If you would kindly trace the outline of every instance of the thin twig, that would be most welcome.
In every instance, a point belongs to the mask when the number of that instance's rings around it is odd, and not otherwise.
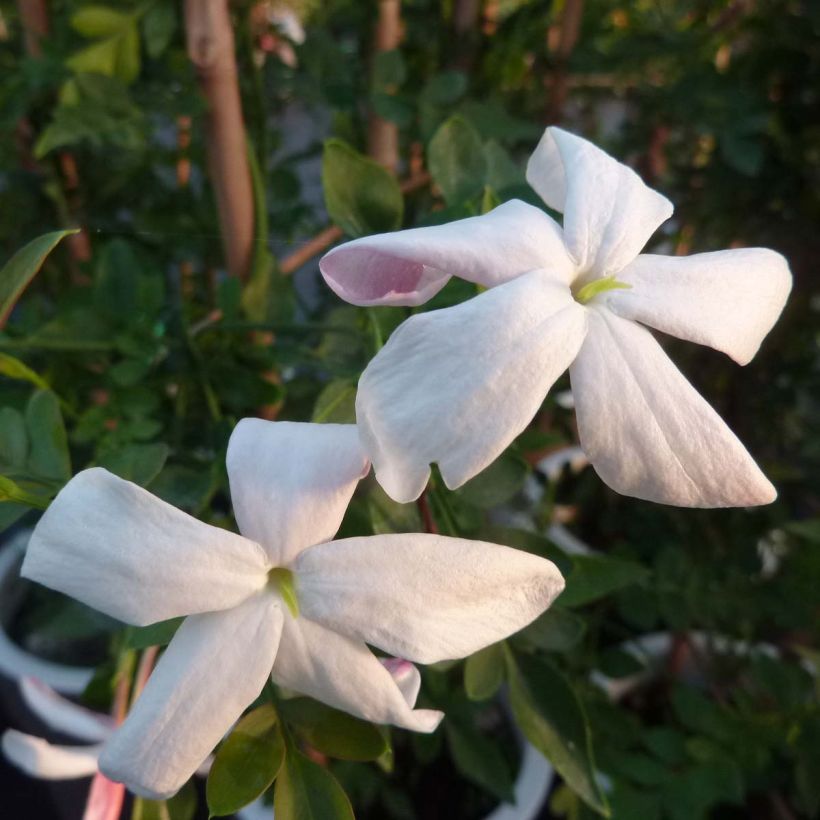
[[[439,530],[433,517],[427,497],[427,490],[425,489],[417,500],[417,505],[422,518],[425,531],[431,534],[439,534]]]

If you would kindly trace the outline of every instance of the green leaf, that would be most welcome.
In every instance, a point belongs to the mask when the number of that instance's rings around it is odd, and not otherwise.
[[[482,509],[494,507],[509,501],[523,486],[530,471],[529,465],[520,457],[514,453],[507,451],[487,468],[464,484],[457,492],[467,502]]]
[[[464,686],[468,699],[475,701],[481,701],[489,699],[497,692],[504,680],[504,652],[502,643],[496,643],[484,648],[466,659],[464,670]]]
[[[107,313],[124,321],[130,319],[139,308],[139,280],[141,273],[141,267],[130,243],[120,238],[116,238],[107,243],[99,254],[95,272],[94,291],[95,304]]]
[[[403,198],[397,181],[391,173],[374,161],[360,154],[344,141],[334,138],[326,141],[324,145],[322,173],[326,207],[331,218],[346,234],[356,237],[368,234],[396,230],[401,226],[403,215]]]
[[[277,776],[285,758],[285,745],[279,726],[276,712],[271,705],[265,705],[256,709],[240,720],[236,727],[219,748],[208,776],[206,787],[206,797],[211,816],[223,816],[233,813],[254,800],[266,791]]]
[[[460,205],[483,191],[487,169],[481,138],[475,128],[462,117],[455,115],[442,124],[431,139],[428,151],[428,164],[432,177],[439,187],[448,205]]]
[[[484,155],[487,167],[487,185],[495,191],[502,191],[507,188],[525,183],[525,176],[523,172],[515,163],[508,152],[495,140],[489,140],[484,146]]]
[[[355,423],[355,401],[357,389],[355,382],[345,379],[337,379],[328,383],[322,390],[317,398],[313,409],[312,420],[315,423],[331,422],[336,423]]]
[[[95,43],[75,53],[64,62],[69,68],[78,73],[94,73],[111,77],[116,75],[119,52],[118,38],[108,38]]]
[[[118,41],[116,68],[116,75],[127,84],[132,83],[139,76],[141,65],[139,30],[135,21],[123,31]]]
[[[502,801],[510,803],[514,803],[513,779],[507,763],[496,744],[482,735],[470,725],[458,725],[451,721],[446,724],[446,734],[453,761],[461,774]]]
[[[70,23],[73,29],[83,36],[89,38],[105,37],[117,34],[131,21],[132,17],[130,13],[119,11],[105,6],[87,5],[82,7],[71,16]]]
[[[585,622],[577,615],[559,607],[552,607],[540,616],[520,633],[521,636],[536,646],[547,651],[563,652],[571,649],[578,644],[585,632],[586,628]]]
[[[133,627],[127,630],[127,644],[130,649],[145,649],[152,646],[163,646],[168,645],[185,618],[178,617],[141,627]]]
[[[46,257],[64,237],[78,232],[77,230],[53,231],[31,241],[16,253],[5,265],[0,272],[0,328],[5,324],[11,311],[25,289],[40,269]]]
[[[28,437],[23,415],[16,409],[9,407],[3,407],[0,411],[0,463],[3,467],[20,470],[24,469],[28,454]]]
[[[506,654],[511,704],[516,721],[526,737],[555,767],[558,772],[575,792],[594,810],[605,816],[609,816],[607,802],[596,781],[590,729],[582,704],[566,679],[551,663],[524,655],[516,659],[508,650]]]
[[[401,53],[397,48],[388,51],[378,52],[375,57],[373,72],[373,85],[377,88],[383,90],[392,89],[400,85],[405,81],[407,74],[406,64]]]
[[[282,702],[280,709],[284,717],[295,729],[304,740],[317,750],[331,757],[347,760],[368,761],[378,759],[388,748],[388,744],[382,732],[372,724],[308,698],[293,698]]]
[[[422,91],[421,95],[424,100],[434,105],[441,106],[450,105],[458,100],[467,90],[468,78],[463,72],[453,71],[444,71],[431,78]]]
[[[135,797],[131,816],[131,820],[193,820],[197,806],[197,795],[195,786],[189,781],[176,795],[165,801],[156,801]]]
[[[636,562],[600,555],[576,555],[572,557],[573,568],[566,579],[566,587],[557,600],[562,607],[573,607],[583,605],[599,599],[615,591],[631,585],[643,582],[648,574],[647,569]]]
[[[142,29],[146,51],[149,57],[156,59],[164,53],[170,44],[176,30],[177,22],[175,4],[167,2],[159,2],[154,4],[142,19]]]
[[[104,454],[98,458],[98,464],[122,478],[132,481],[144,487],[152,481],[162,470],[170,452],[170,448],[165,443],[134,443]]]
[[[327,770],[313,762],[297,751],[289,749],[285,764],[277,779],[275,791],[274,813],[277,820],[354,820],[354,814],[348,798],[341,786]]]
[[[4,476],[0,476],[0,502],[10,502],[22,504],[39,509],[46,509],[48,505],[48,498],[28,492],[22,488],[14,481]]]
[[[35,372],[18,359],[9,355],[4,353],[0,353],[0,374],[12,379],[28,381],[37,387],[45,389],[49,388],[48,383]]]
[[[39,390],[32,395],[28,403],[25,416],[30,444],[29,469],[35,475],[43,478],[66,481],[71,477],[71,465],[66,432],[57,397],[51,390]]]

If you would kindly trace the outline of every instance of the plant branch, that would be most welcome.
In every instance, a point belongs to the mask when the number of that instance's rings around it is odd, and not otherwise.
[[[551,80],[547,114],[547,119],[549,123],[560,122],[569,89],[569,80],[568,63],[579,37],[584,7],[584,0],[564,0],[561,16],[556,26],[550,28],[548,35],[548,42],[553,55],[555,67]]]
[[[234,37],[227,0],[185,0],[185,19],[188,56],[196,68],[201,89],[208,103],[207,132],[208,157],[211,180],[215,190],[221,230],[229,275],[245,278],[249,272],[253,249],[254,227],[254,209],[251,176],[247,153],[247,143],[240,99]]]
[[[395,173],[399,162],[399,137],[397,125],[381,117],[371,108],[368,124],[368,153],[379,163]],[[401,7],[400,0],[379,0],[378,5],[379,15],[375,33],[374,56],[397,48],[401,38]]]

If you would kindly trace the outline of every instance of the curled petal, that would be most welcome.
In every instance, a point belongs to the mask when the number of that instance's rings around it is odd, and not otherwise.
[[[247,417],[237,425],[229,441],[227,464],[235,515],[242,533],[263,545],[272,563],[279,566],[287,564],[305,547],[331,539],[338,529],[351,497],[359,481],[369,470],[369,463],[361,447],[355,425],[272,422]]]
[[[80,472],[61,491],[40,520],[31,537],[22,570],[24,576],[66,594],[126,623],[145,625],[181,615],[223,609],[237,604],[266,585],[268,561],[260,545],[232,533],[200,522],[164,502],[143,489],[98,467]]]
[[[604,483],[622,494],[660,503],[696,507],[750,506],[772,502],[777,493],[734,434],[678,370],[645,328],[602,309],[590,311],[590,330],[571,371],[581,445]]]
[[[51,728],[62,733],[85,741],[98,742],[106,740],[114,729],[115,723],[110,716],[91,711],[61,696],[44,683],[34,678],[23,678],[19,684],[22,697],[30,709]]]
[[[406,660],[398,658],[379,658],[380,662],[390,673],[410,707],[414,706],[421,687],[421,674],[415,665]]]
[[[330,251],[320,262],[320,269],[328,285],[342,299],[355,305],[420,305],[433,296],[454,276],[489,287],[501,284],[531,269],[546,268],[565,281],[571,278],[573,267],[565,249],[559,226],[541,210],[518,200],[512,200],[483,215],[438,225],[364,237],[344,244]]]
[[[111,779],[123,783],[134,793],[152,799],[165,799],[178,791],[196,770],[242,712],[261,692],[272,668],[281,633],[283,614],[275,598],[266,591],[233,609],[189,617],[178,630],[125,721],[106,745],[100,760],[100,770]]]
[[[612,290],[607,297],[607,305],[620,316],[638,321],[675,336],[721,350],[742,365],[750,361],[781,313],[790,292],[792,279],[787,262],[780,254],[764,248],[744,248],[680,257],[641,255],[619,274],[619,280],[632,286],[628,289]]]
[[[377,479],[391,498],[404,503],[417,498],[427,483],[430,463],[437,462],[448,488],[455,489],[490,464],[531,421],[551,386],[572,361],[583,339],[586,326],[585,310],[573,300],[569,288],[540,271],[533,271],[454,307],[413,316],[402,324],[368,366],[360,379],[356,408],[361,440],[374,465]]]
[[[673,206],[664,196],[645,185],[635,172],[586,140],[556,127],[549,127],[545,132],[528,163],[527,180],[549,206],[563,213],[565,242],[581,271],[594,271],[595,277],[617,273],[636,257],[654,231],[672,214]]]
[[[465,657],[520,630],[546,610],[565,585],[562,577],[553,563],[522,551],[489,543],[425,534],[397,534],[345,539],[313,547],[302,553],[295,565],[300,605],[304,616],[397,656],[424,663]]]
[[[409,699],[410,687],[399,684],[362,641],[352,640],[305,618],[287,618],[272,677],[277,684],[297,691],[361,718],[378,724],[390,724],[420,732],[432,732],[443,718],[443,713],[431,710],[413,710],[416,698]]]
[[[54,745],[41,738],[10,729],[2,734],[2,750],[7,759],[30,776],[41,779],[52,780],[63,780],[89,777],[97,772],[97,763],[101,748],[101,744],[89,746],[64,746]]]

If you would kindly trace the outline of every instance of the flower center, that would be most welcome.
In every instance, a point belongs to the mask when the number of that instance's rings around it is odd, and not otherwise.
[[[632,286],[626,283],[621,282],[616,279],[614,274],[610,276],[596,279],[584,285],[573,293],[575,300],[581,304],[587,304],[596,296],[607,291],[617,289],[630,289]]]
[[[268,573],[268,586],[276,590],[287,606],[294,618],[299,616],[299,609],[298,600],[295,587],[293,571],[280,567],[272,568]]]

